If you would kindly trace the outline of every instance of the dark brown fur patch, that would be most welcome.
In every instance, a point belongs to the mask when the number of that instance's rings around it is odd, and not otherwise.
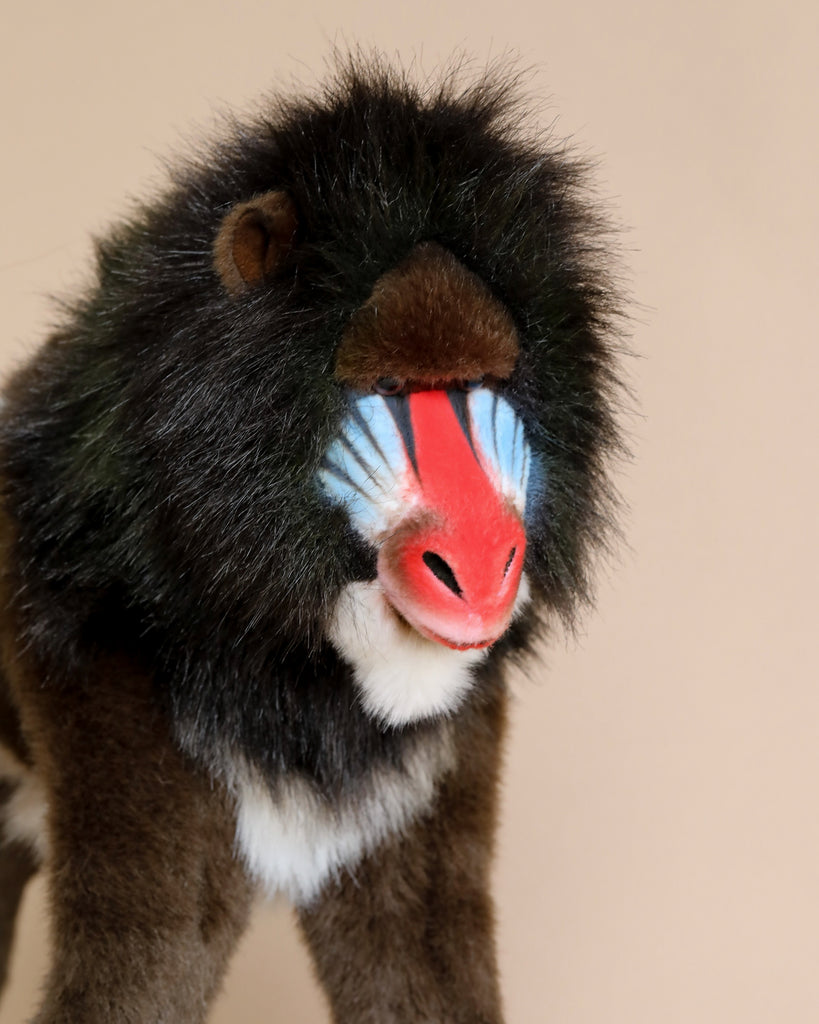
[[[107,1024],[111,1021],[171,1020],[192,1024],[202,1022],[248,915],[251,887],[232,853],[233,817],[225,793],[193,769],[176,750],[153,703],[148,682],[128,664],[107,658],[95,664],[84,681],[61,689],[43,688],[35,675],[20,677],[19,684],[25,692],[26,724],[34,739],[35,759],[49,790],[50,892],[57,941],[39,1021]]]
[[[8,748],[23,765],[30,765],[29,754],[20,730],[19,716],[16,708],[12,702],[7,683],[0,672],[0,743]]]
[[[126,658],[100,653],[90,656],[76,676],[38,662],[31,653],[20,654],[16,641],[20,625],[4,593],[6,612],[0,625],[3,663],[33,762],[48,791],[49,882],[55,937],[51,970],[37,1022],[99,1024],[170,1020],[184,1024],[202,1022],[247,919],[252,889],[243,869],[233,854],[234,812],[226,792],[177,750],[167,719],[157,703],[150,678]]]
[[[405,261],[378,279],[369,298],[353,317],[343,337],[336,359],[336,376],[353,389],[369,391],[379,378],[389,377],[425,385],[486,377],[505,380],[512,372],[519,352],[516,330],[508,312],[475,274],[439,245],[430,242],[419,244]]]
[[[285,192],[273,191],[248,202],[238,204],[225,216],[214,243],[214,264],[227,291],[236,295],[272,276],[288,256],[297,228],[297,216],[292,202]]]
[[[401,835],[390,840],[338,882],[330,883],[314,904],[301,912],[300,920],[338,1024],[384,1024],[387,1020],[409,1024],[445,1021],[449,1024],[501,1024],[502,1018],[495,961],[493,909],[488,889],[497,799],[497,783],[506,713],[506,696],[501,691],[485,705],[465,708],[456,724],[457,765],[443,783],[433,810]]]

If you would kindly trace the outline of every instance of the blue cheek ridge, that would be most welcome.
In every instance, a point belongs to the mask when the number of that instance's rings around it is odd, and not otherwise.
[[[504,494],[511,499],[524,518],[532,503],[542,499],[545,487],[545,475],[534,456],[526,437],[523,423],[506,399],[486,388],[479,388],[468,395],[468,406],[471,431],[485,461],[497,478]]]
[[[318,482],[329,500],[346,508],[353,526],[363,535],[372,537],[384,520],[387,505],[400,500],[400,486],[412,471],[405,441],[388,404],[392,399],[376,394],[355,396],[339,433],[328,449],[318,474]],[[525,519],[530,519],[535,506],[544,499],[546,488],[546,471],[531,451],[522,422],[506,399],[487,388],[477,388],[466,395],[469,433],[484,467],[496,480],[504,495],[510,499]]]
[[[402,438],[382,396],[370,394],[355,398],[338,437],[330,445],[317,475],[319,486],[333,503],[344,506],[355,530],[370,538],[383,520],[386,503],[397,499],[399,486],[407,471],[408,462]]]

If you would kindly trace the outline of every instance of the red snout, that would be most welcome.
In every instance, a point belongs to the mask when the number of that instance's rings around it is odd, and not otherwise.
[[[526,538],[516,517],[507,513],[500,517],[481,519],[482,509],[476,509],[469,531],[460,531],[451,520],[422,517],[394,535],[384,544],[379,555],[378,574],[389,600],[407,621],[426,637],[456,648],[484,647],[496,641],[505,631],[511,618],[519,586]]]
[[[416,392],[410,396],[410,414],[421,500],[413,514],[381,545],[378,561],[378,575],[389,601],[408,623],[428,638],[458,649],[489,646],[506,631],[512,616],[520,582],[526,539],[520,519],[489,477],[445,391]]]

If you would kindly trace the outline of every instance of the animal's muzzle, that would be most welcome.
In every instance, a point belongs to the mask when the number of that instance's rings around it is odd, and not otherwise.
[[[520,420],[503,399],[484,388],[468,393],[444,390],[417,391],[405,396],[359,396],[342,434],[328,451],[320,479],[330,497],[347,505],[353,525],[378,548],[378,577],[388,601],[402,618],[425,637],[455,648],[485,647],[504,634],[513,614],[525,556],[526,538],[523,523],[531,457]]]

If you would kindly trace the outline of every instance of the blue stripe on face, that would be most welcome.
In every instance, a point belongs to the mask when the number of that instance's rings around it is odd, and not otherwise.
[[[384,527],[390,511],[403,501],[402,486],[415,468],[412,459],[413,440],[408,398],[368,394],[355,398],[339,435],[329,446],[318,475],[320,485],[329,499],[347,509],[352,524],[365,538],[374,539]],[[452,393],[450,397],[459,422],[478,460],[523,517],[526,509],[528,492],[533,489],[542,492],[543,473],[533,457],[522,422],[507,401],[487,388],[479,388],[467,393]]]
[[[525,511],[532,467],[532,452],[526,439],[523,424],[506,399],[486,388],[479,388],[467,394],[471,434],[479,451],[482,463],[493,473],[503,494],[511,500],[522,516]]]
[[[415,440],[412,425],[408,397],[404,395],[396,395],[392,396],[384,396],[383,400],[386,407],[392,416],[403,440],[405,449],[416,475],[418,471],[415,449]]]
[[[319,483],[330,500],[346,507],[353,527],[371,540],[382,526],[388,505],[400,500],[400,485],[407,475],[409,465],[404,440],[384,397],[374,394],[357,397],[338,437],[329,446],[318,474]]]
[[[376,394],[368,394],[358,398],[353,407],[353,413],[345,425],[343,434],[353,446],[358,448],[375,463],[381,466],[391,467],[392,471],[388,476],[392,478],[403,473],[406,459],[406,445],[389,410],[388,399]]]

